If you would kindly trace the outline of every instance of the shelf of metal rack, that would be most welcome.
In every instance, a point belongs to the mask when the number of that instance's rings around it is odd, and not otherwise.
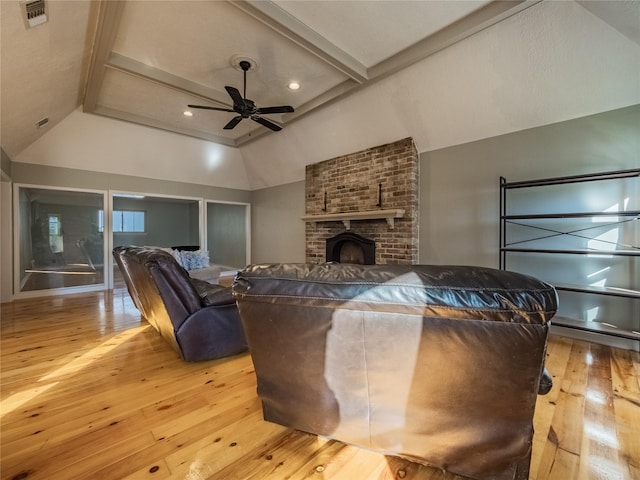
[[[629,258],[629,262],[637,262],[633,257],[640,257],[640,242],[635,241],[633,245],[612,243],[609,248],[570,248],[557,239],[571,237],[598,241],[594,236],[590,236],[589,230],[605,226],[614,228],[619,225],[633,222],[640,226],[640,210],[598,211],[577,211],[518,213],[509,213],[511,190],[542,187],[591,182],[612,181],[627,179],[640,179],[640,168],[600,173],[550,178],[524,181],[509,182],[504,178],[500,177],[500,241],[499,252],[501,269],[506,269],[509,256],[513,254],[522,255],[550,255],[587,256],[601,259],[606,262],[609,257]],[[636,269],[638,273],[630,275],[632,284],[622,287],[566,284],[545,279],[560,291],[572,292],[581,295],[599,295],[624,298],[640,302],[640,270],[632,263],[630,269]],[[640,340],[640,324],[634,329],[626,330],[606,322],[586,322],[566,317],[557,317],[554,323],[562,326],[633,339]],[[556,225],[566,220],[593,218],[603,223],[594,223],[594,226],[566,231]],[[531,229],[531,233],[523,238],[510,239],[509,228]],[[543,246],[536,245],[536,242],[544,242]]]

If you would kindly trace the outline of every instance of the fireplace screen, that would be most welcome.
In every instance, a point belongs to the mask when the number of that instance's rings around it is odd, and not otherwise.
[[[370,265],[375,264],[375,242],[352,232],[344,232],[326,240],[326,262],[346,263]]]

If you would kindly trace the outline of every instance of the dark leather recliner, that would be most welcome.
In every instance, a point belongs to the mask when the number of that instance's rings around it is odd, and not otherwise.
[[[327,265],[277,264],[249,266],[237,275],[233,287],[255,367],[265,420],[475,478],[497,480],[528,479],[533,433],[533,416],[537,395],[551,388],[550,377],[543,375],[549,322],[558,307],[555,288],[528,276],[488,268],[457,266]]]
[[[191,278],[170,253],[160,249],[131,246],[114,247],[113,255],[121,271],[131,298],[142,315],[181,356],[185,361],[196,361],[209,360],[236,354],[247,350],[247,345],[235,302],[230,288]]]

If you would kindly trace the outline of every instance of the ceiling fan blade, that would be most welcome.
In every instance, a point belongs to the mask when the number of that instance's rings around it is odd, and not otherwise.
[[[251,119],[260,124],[274,131],[279,131],[283,128],[268,120],[263,118],[256,115],[251,115]]]
[[[225,89],[228,93],[232,99],[234,103],[234,105],[244,106],[245,104],[244,100],[242,96],[239,91],[235,88],[230,86],[225,86]]]
[[[201,105],[188,105],[189,109],[190,108],[202,109],[219,111],[230,112],[234,112],[234,110],[226,108],[214,107],[207,106]]]
[[[232,129],[241,121],[243,117],[241,116],[236,116],[223,127],[223,129],[228,129],[228,130]]]
[[[261,114],[284,113],[289,113],[294,112],[294,108],[290,106],[274,106],[270,107],[266,107],[258,108],[255,113]]]

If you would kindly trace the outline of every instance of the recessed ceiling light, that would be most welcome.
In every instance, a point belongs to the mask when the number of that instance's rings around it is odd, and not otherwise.
[[[192,117],[193,115],[193,113],[191,111],[187,110],[183,112],[183,115],[188,117]]]
[[[296,90],[300,89],[300,84],[297,82],[290,82],[288,86],[288,88],[292,90]]]

